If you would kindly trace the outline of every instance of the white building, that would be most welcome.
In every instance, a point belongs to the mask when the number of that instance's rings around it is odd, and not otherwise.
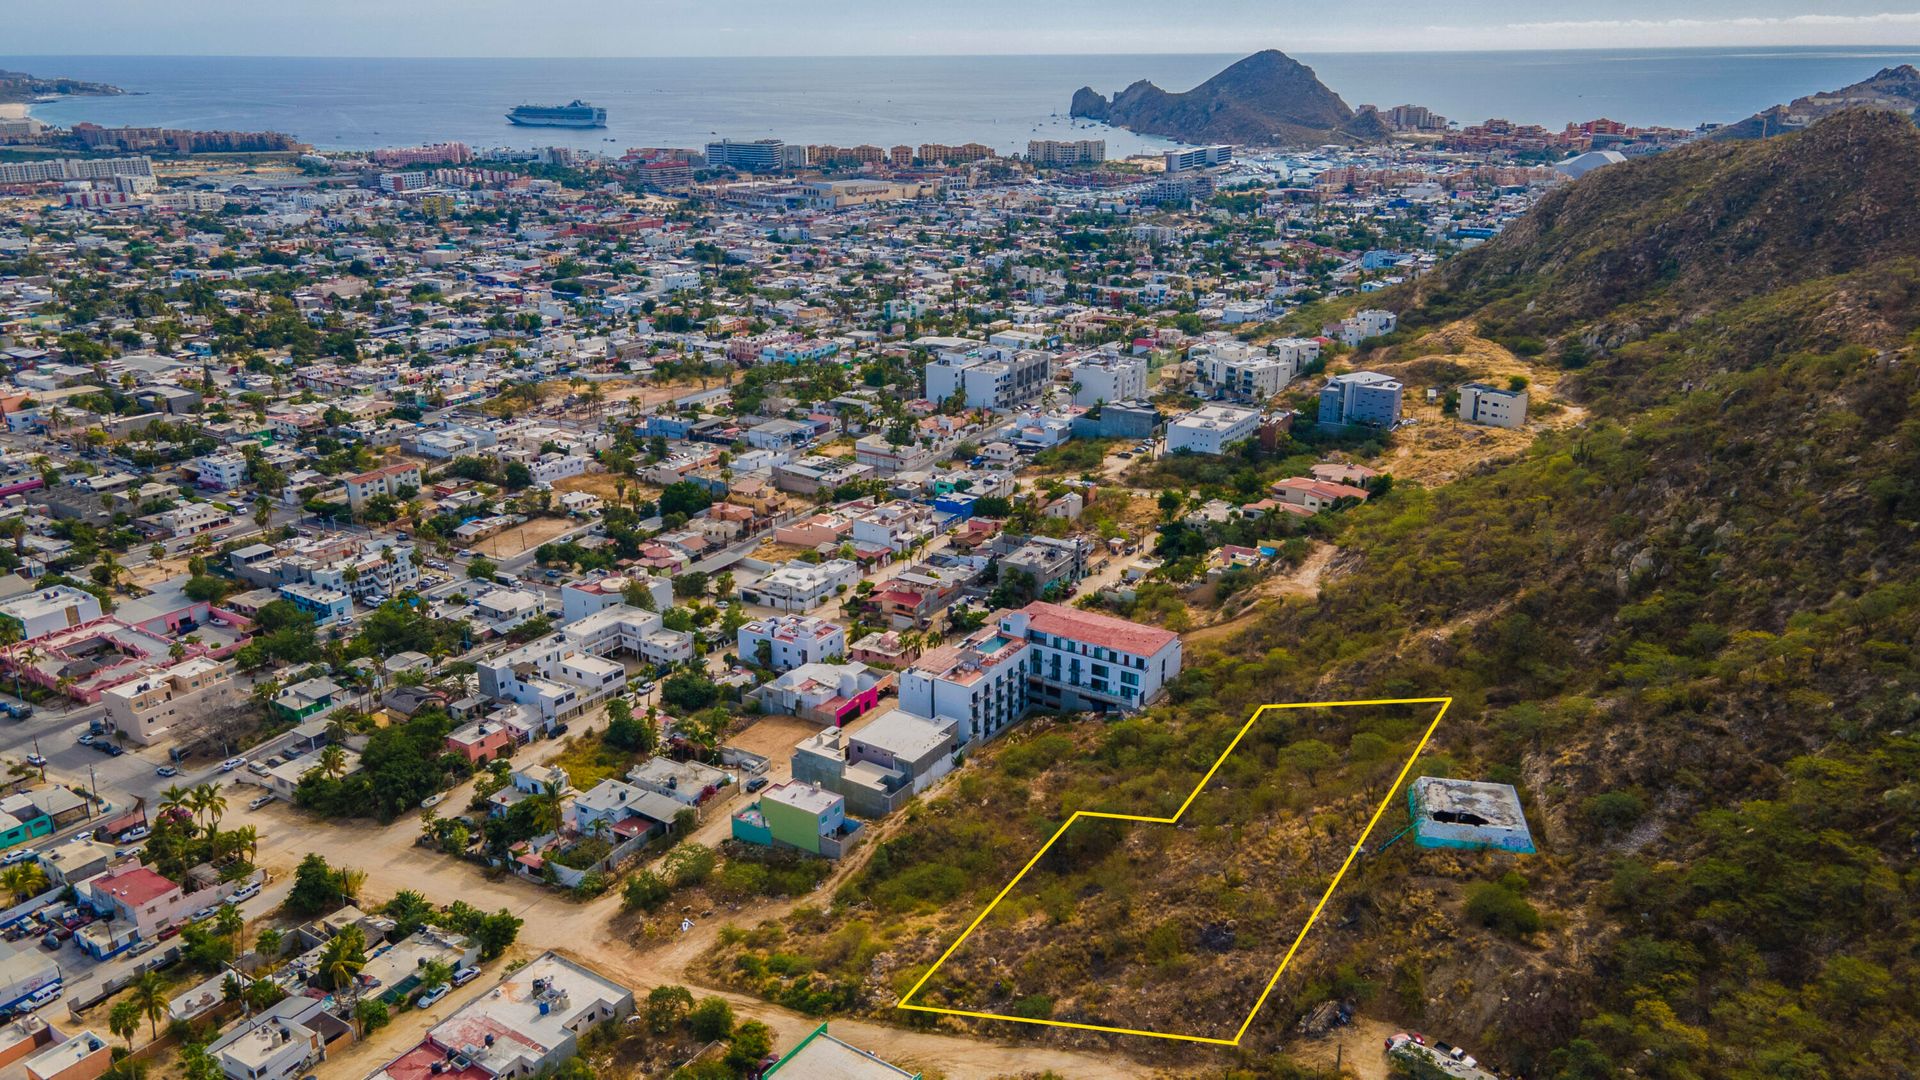
[[[851,524],[850,537],[855,544],[870,549],[885,549],[898,553],[906,550],[917,542],[930,541],[935,534],[932,509],[923,504],[895,500],[881,505],[855,518]]]
[[[474,996],[443,1021],[429,1028],[423,1041],[373,1075],[369,1080],[419,1080],[458,1056],[467,1062],[466,1072],[448,1071],[467,1080],[480,1075],[498,1080],[519,1080],[552,1070],[579,1051],[579,1042],[597,1026],[622,1020],[633,1011],[633,992],[549,951],[510,973],[494,988]]]
[[[496,633],[503,634],[544,613],[541,597],[531,592],[497,587],[474,600],[473,611],[478,620]]]
[[[201,457],[189,464],[196,474],[196,483],[198,487],[219,491],[231,490],[244,485],[248,464],[247,459],[237,452],[225,451]]]
[[[673,605],[671,582],[666,578],[609,576],[562,585],[561,590],[563,623],[570,623],[593,613],[625,603],[625,593],[629,586],[637,582],[646,589],[656,611],[665,611]]]
[[[918,715],[953,720],[957,725],[956,738],[961,747],[970,747],[995,736],[1026,715],[1029,707],[1028,679],[1025,668],[1026,642],[1003,635],[997,627],[983,627],[959,642],[942,646],[923,655],[899,677],[899,708]]]
[[[1145,358],[1114,352],[1102,352],[1072,362],[1068,368],[1071,378],[1073,404],[1082,407],[1127,401],[1144,400],[1147,395],[1148,364]]]
[[[1044,602],[1035,602],[1001,617],[998,630],[1008,638],[1023,639],[1028,648],[1025,661],[1033,707],[1078,710],[1082,709],[1131,711],[1153,702],[1182,668],[1182,652],[1179,634],[1112,616]]]
[[[738,654],[742,662],[765,666],[776,672],[783,672],[806,664],[819,663],[844,657],[846,650],[845,628],[833,621],[806,615],[790,614],[754,620],[741,626],[737,633]],[[766,658],[763,663],[761,649],[763,642],[766,647]]]
[[[1037,351],[976,347],[962,350],[950,349],[939,352],[923,369],[927,398],[944,403],[959,394],[967,407],[1008,411],[1038,398],[1051,378],[1052,360],[1050,355]]]
[[[739,587],[738,596],[745,602],[787,611],[804,612],[816,607],[856,584],[862,578],[858,565],[850,560],[834,559],[818,563],[790,562],[770,572],[756,581]]]
[[[1189,354],[1198,388],[1209,396],[1247,402],[1265,402],[1283,390],[1299,372],[1301,366],[1318,357],[1318,344],[1308,340],[1309,349],[1290,344],[1279,350],[1247,345],[1236,341],[1221,341],[1196,345]]]
[[[1458,410],[1460,419],[1472,423],[1505,428],[1519,428],[1525,425],[1530,395],[1524,390],[1508,390],[1478,383],[1469,383],[1460,387]]]
[[[1167,426],[1166,447],[1169,453],[1185,450],[1194,453],[1218,455],[1233,445],[1251,438],[1259,428],[1260,416],[1259,410],[1225,405],[1206,405],[1173,421]]]
[[[16,621],[22,628],[21,640],[30,641],[69,627],[101,618],[103,613],[99,600],[91,593],[66,585],[54,585],[0,603],[0,615]]]

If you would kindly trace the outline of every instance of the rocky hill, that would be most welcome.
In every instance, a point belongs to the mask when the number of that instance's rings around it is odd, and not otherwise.
[[[1265,50],[1240,60],[1192,90],[1174,94],[1142,79],[1109,99],[1087,86],[1075,92],[1071,104],[1071,116],[1101,121],[1139,133],[1164,136],[1191,143],[1221,142],[1256,145],[1316,145],[1332,142],[1368,142],[1383,138],[1386,131],[1373,111],[1357,114],[1336,93],[1320,82],[1312,70],[1276,50]]]
[[[127,92],[116,86],[73,79],[37,77],[27,73],[0,70],[0,102],[21,102],[51,95],[119,95]]]
[[[1150,1057],[1178,1075],[1303,1075],[1270,1055],[1301,1053],[1295,1021],[1328,998],[1352,1002],[1364,1018],[1463,1044],[1503,1073],[1567,1080],[1693,1080],[1909,1075],[1920,1016],[1920,512],[1920,265],[1912,184],[1920,130],[1884,112],[1845,113],[1775,140],[1702,146],[1598,171],[1562,190],[1506,235],[1396,294],[1405,339],[1354,365],[1435,352],[1432,340],[1466,325],[1557,368],[1591,419],[1433,489],[1405,483],[1326,524],[1341,553],[1317,597],[1272,602],[1234,637],[1195,645],[1169,701],[1137,721],[1035,725],[976,756],[941,796],[914,807],[831,904],[740,935],[712,962],[744,988],[818,1012],[850,1011]],[[1361,860],[1238,1051],[953,1019],[903,1018],[890,1007],[1071,810],[1164,813],[1260,703],[1433,695],[1456,701],[1415,772],[1498,779],[1520,787],[1541,853],[1524,859],[1397,848]],[[982,940],[1001,952],[963,957],[952,999],[1004,1008],[1157,1018],[1188,982],[1228,998],[1305,886],[1287,866],[1314,867],[1354,790],[1404,730],[1327,725],[1279,733],[1213,820],[1139,839],[1090,835],[1092,863],[1066,867]],[[1190,1020],[1218,1020],[1204,994]]]
[[[1888,110],[1913,118],[1920,109],[1920,71],[1910,64],[1882,69],[1870,78],[1835,91],[1826,91],[1798,98],[1788,104],[1774,106],[1738,123],[1725,126],[1712,134],[1715,139],[1757,139],[1798,130],[1845,109],[1862,107]]]

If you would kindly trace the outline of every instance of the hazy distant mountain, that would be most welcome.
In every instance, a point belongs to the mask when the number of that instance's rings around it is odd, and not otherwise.
[[[1222,142],[1261,145],[1290,145],[1373,141],[1385,137],[1385,129],[1372,109],[1356,113],[1333,91],[1319,81],[1312,70],[1276,50],[1264,50],[1239,61],[1190,91],[1172,94],[1145,80],[1134,83],[1110,99],[1085,86],[1072,96],[1071,116],[1101,121],[1139,133],[1164,136],[1194,143]]]
[[[1746,139],[1761,138],[1801,129],[1844,108],[1866,107],[1898,112],[1913,118],[1920,109],[1920,71],[1910,64],[1883,69],[1870,78],[1838,90],[1823,92],[1799,98],[1788,104],[1774,106],[1738,123],[1729,125],[1715,132],[1713,137],[1724,139]]]
[[[127,92],[122,89],[111,85],[64,78],[44,78],[21,72],[0,70],[0,102],[30,101],[47,95],[119,95]]]

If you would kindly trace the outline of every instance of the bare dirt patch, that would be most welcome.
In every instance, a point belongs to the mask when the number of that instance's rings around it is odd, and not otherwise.
[[[1400,378],[1406,386],[1402,415],[1415,422],[1395,432],[1393,449],[1379,462],[1371,463],[1401,479],[1432,485],[1447,483],[1483,462],[1508,458],[1525,450],[1540,433],[1583,423],[1587,410],[1564,400],[1557,391],[1565,373],[1550,366],[1532,364],[1497,343],[1477,336],[1470,325],[1455,322],[1399,348],[1406,358],[1387,360],[1374,353],[1354,356],[1351,368],[1379,371]],[[1530,405],[1527,427],[1513,430],[1464,423],[1442,412],[1447,394],[1464,382],[1477,381],[1504,387],[1515,376],[1527,378]],[[1427,389],[1437,390],[1435,402],[1426,401]]]
[[[560,518],[536,518],[472,544],[474,550],[490,558],[511,558],[538,547],[579,526],[578,522]]]

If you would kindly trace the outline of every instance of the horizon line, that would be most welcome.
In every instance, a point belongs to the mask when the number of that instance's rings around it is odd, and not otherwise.
[[[0,52],[8,58],[84,59],[434,60],[560,60],[583,61],[647,60],[825,60],[954,58],[959,59],[1108,57],[1194,57],[1249,56],[1275,50],[1289,56],[1366,55],[1428,55],[1494,53],[1623,53],[1646,52],[1742,52],[1765,53],[1840,50],[1860,54],[1920,52],[1920,40],[1911,43],[1875,44],[1844,43],[1639,45],[1575,47],[1485,46],[1454,48],[1352,48],[1302,49],[1296,53],[1278,49],[1208,51],[964,52],[762,53],[688,53],[605,55],[592,54],[366,53],[172,52]]]

